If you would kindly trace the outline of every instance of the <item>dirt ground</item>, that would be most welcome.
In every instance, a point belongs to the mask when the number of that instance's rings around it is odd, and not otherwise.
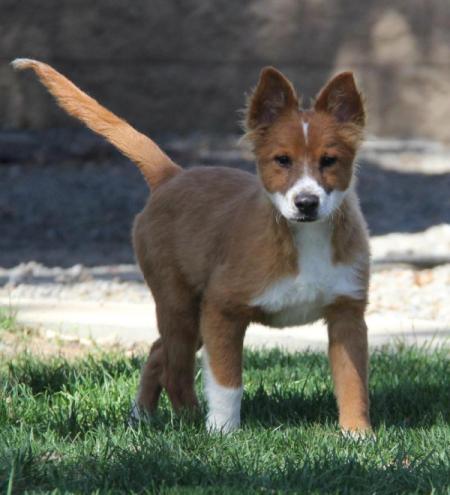
[[[87,355],[107,353],[124,353],[129,356],[136,355],[142,355],[148,352],[148,343],[144,342],[125,346],[118,343],[108,343],[102,342],[101,345],[90,339],[82,339],[74,335],[62,335],[55,333],[52,335],[42,330],[25,326],[18,324],[14,328],[6,330],[0,330],[0,358],[10,359],[24,352],[34,355],[48,358],[58,356],[64,357],[69,360],[78,358]]]

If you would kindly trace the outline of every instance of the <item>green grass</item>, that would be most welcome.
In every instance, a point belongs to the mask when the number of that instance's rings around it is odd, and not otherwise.
[[[371,384],[372,416],[376,433],[376,439],[352,440],[339,435],[336,410],[326,356],[316,353],[287,354],[277,351],[259,353],[247,352],[245,358],[245,386],[242,430],[228,437],[207,435],[201,417],[192,422],[173,416],[165,396],[159,413],[152,420],[133,429],[126,426],[129,407],[135,391],[142,359],[118,354],[86,357],[73,362],[58,358],[43,360],[27,355],[20,355],[0,366],[0,491],[10,493],[74,492],[79,493],[287,493],[345,494],[350,493],[397,494],[404,493],[450,493],[450,371],[448,350],[425,351],[413,347],[374,352],[371,363]]]
[[[11,331],[15,330],[18,326],[16,319],[16,315],[14,310],[10,307],[6,307],[0,306],[0,331]]]

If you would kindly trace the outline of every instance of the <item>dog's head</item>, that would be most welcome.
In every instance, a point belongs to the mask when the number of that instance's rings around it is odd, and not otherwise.
[[[355,154],[362,138],[365,121],[365,113],[361,96],[355,84],[352,73],[344,72],[331,79],[320,92],[312,108],[307,110],[299,109],[299,100],[291,83],[276,69],[269,67],[262,70],[258,84],[249,100],[245,122],[247,137],[251,141],[257,161],[258,169],[263,185],[276,208],[289,222],[310,222],[326,218],[338,209],[352,181]]]

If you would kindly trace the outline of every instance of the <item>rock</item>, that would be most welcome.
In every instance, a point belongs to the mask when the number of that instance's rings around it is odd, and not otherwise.
[[[39,266],[39,264],[32,261],[26,263],[22,263],[9,272],[8,286],[15,286],[29,282],[33,279],[34,274],[36,270]]]
[[[78,264],[66,270],[61,271],[61,273],[55,276],[55,282],[65,284],[73,284],[87,281],[92,280],[92,277],[87,269],[81,264]]]
[[[410,234],[404,233],[394,233],[381,236],[376,236],[371,238],[371,243],[372,259],[375,264],[386,263],[409,263],[424,266],[429,266],[435,264],[450,263],[450,224],[442,224],[431,227],[423,232]]]

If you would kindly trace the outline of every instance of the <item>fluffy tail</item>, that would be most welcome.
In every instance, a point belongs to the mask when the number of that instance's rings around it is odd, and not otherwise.
[[[20,70],[29,68],[33,69],[41,81],[55,98],[63,109],[86,124],[90,129],[103,136],[119,149],[126,156],[136,163],[150,187],[154,188],[171,177],[179,173],[182,169],[177,165],[148,137],[140,133],[127,123],[102,106],[95,100],[82,91],[70,81],[47,64],[35,60],[18,58],[12,62],[13,67]]]

